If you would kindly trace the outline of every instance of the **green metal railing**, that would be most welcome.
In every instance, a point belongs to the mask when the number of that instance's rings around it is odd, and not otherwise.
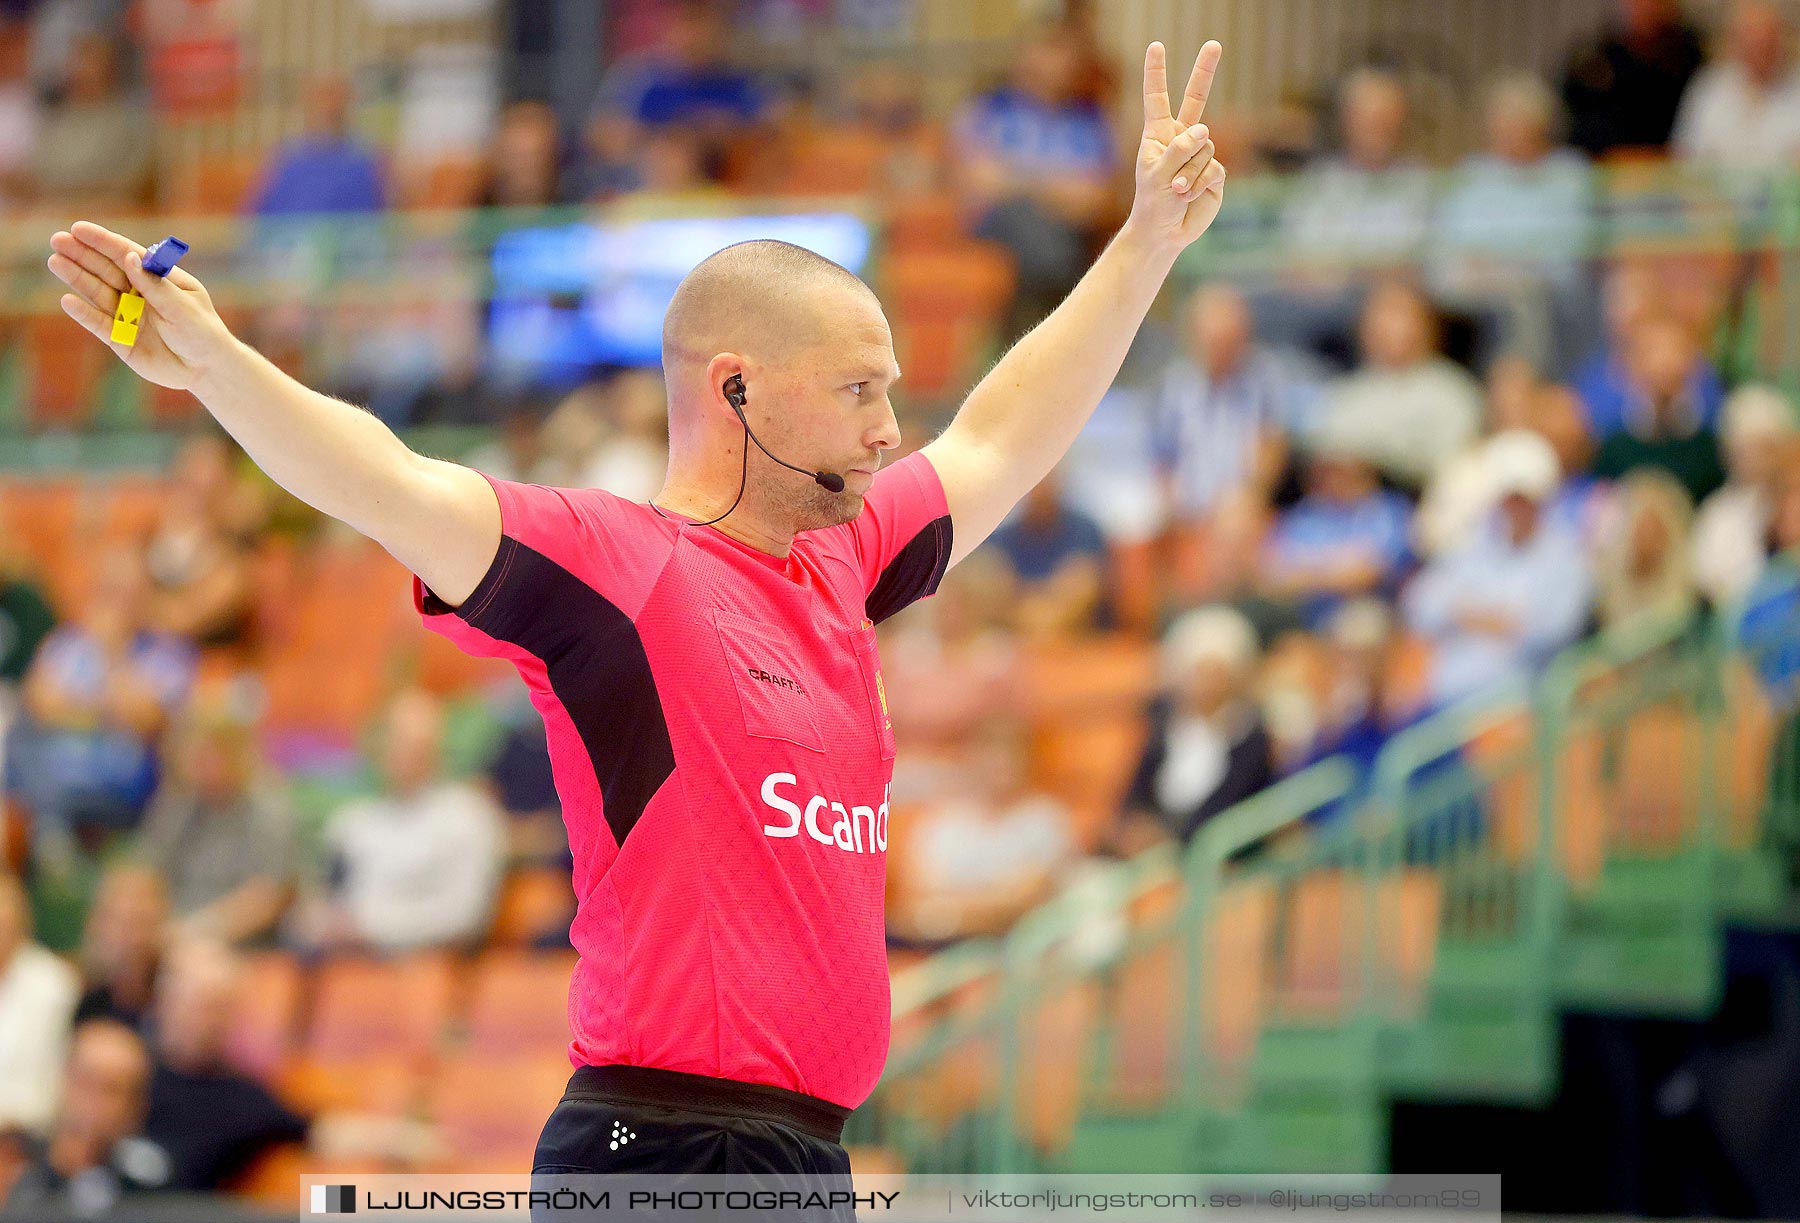
[[[1790,869],[1800,773],[1800,702],[1755,680],[1721,627],[1688,620],[1640,623],[1569,650],[1540,680],[1437,715],[1394,737],[1363,792],[1349,763],[1331,760],[1288,779],[1204,827],[1176,875],[1166,857],[1134,861],[1108,884],[1044,906],[980,959],[988,990],[976,1005],[946,1008],[928,1040],[908,1045],[858,1120],[861,1139],[887,1143],[909,1167],[964,1170],[1377,1171],[1385,1159],[1387,1101],[1402,1097],[1543,1105],[1557,1087],[1559,1010],[1588,1007],[1673,1016],[1705,1014],[1717,1003],[1726,922],[1796,920]],[[896,1124],[913,1105],[907,1090],[932,1075],[961,1077],[968,1105],[934,1132]],[[1097,926],[1127,931],[1097,955],[1072,953]],[[1800,651],[1800,616],[1775,628]]]

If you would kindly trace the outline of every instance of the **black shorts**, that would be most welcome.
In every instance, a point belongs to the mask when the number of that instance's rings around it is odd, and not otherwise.
[[[726,1080],[656,1068],[614,1065],[578,1067],[543,1129],[533,1159],[533,1189],[556,1187],[562,1175],[625,1174],[649,1176],[709,1177],[705,1184],[848,1194],[851,1190],[850,1161],[839,1139],[850,1109],[779,1087]],[[791,1217],[810,1220],[855,1219],[849,1207],[835,1213],[810,1210]],[[534,1220],[580,1216],[533,1213]]]

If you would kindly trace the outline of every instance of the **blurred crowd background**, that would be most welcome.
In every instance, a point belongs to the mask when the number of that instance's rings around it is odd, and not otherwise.
[[[419,447],[509,478],[654,496],[667,461],[663,385],[640,339],[685,261],[777,225],[858,268],[880,292],[897,334],[904,451],[930,439],[992,360],[1069,291],[1129,207],[1142,44],[1161,37],[1179,64],[1208,36],[1227,47],[1209,123],[1233,178],[1219,226],[1186,260],[1070,459],[928,600],[881,629],[897,741],[888,931],[896,972],[970,939],[1001,937],[1027,912],[1146,853],[1186,846],[1213,818],[1320,759],[1348,758],[1366,783],[1385,744],[1432,713],[1528,683],[1570,646],[1634,624],[1791,616],[1800,555],[1800,7],[1771,0],[1160,4],[1145,0],[614,0],[8,0],[0,5],[0,266],[0,700],[6,804],[0,870],[0,1195],[100,1213],[123,1190],[227,1191],[284,1204],[302,1167],[519,1169],[564,1079],[569,861],[541,725],[517,677],[418,631],[403,572],[385,554],[272,487],[189,398],[140,386],[58,310],[43,260],[51,230],[90,217],[147,242],[177,231],[236,332],[308,383],[366,405]],[[1344,799],[1277,836],[1297,845],[1354,816]],[[1792,674],[1778,670],[1762,698],[1791,717]]]

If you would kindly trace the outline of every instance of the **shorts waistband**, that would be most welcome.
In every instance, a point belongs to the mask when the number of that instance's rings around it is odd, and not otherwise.
[[[736,1081],[659,1068],[612,1064],[578,1066],[563,1093],[565,1099],[594,1099],[655,1106],[775,1122],[827,1142],[838,1143],[852,1110],[818,1098],[772,1085]]]

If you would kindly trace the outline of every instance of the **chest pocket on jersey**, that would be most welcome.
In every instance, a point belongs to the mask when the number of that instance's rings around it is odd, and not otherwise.
[[[876,632],[873,624],[866,620],[852,635],[853,644],[867,692],[871,715],[882,759],[893,759],[896,755],[896,746],[878,652]]]
[[[779,739],[818,752],[825,751],[813,703],[817,699],[799,665],[800,647],[774,628],[743,615],[715,608],[713,614],[719,642],[736,690],[746,733],[756,737]]]

